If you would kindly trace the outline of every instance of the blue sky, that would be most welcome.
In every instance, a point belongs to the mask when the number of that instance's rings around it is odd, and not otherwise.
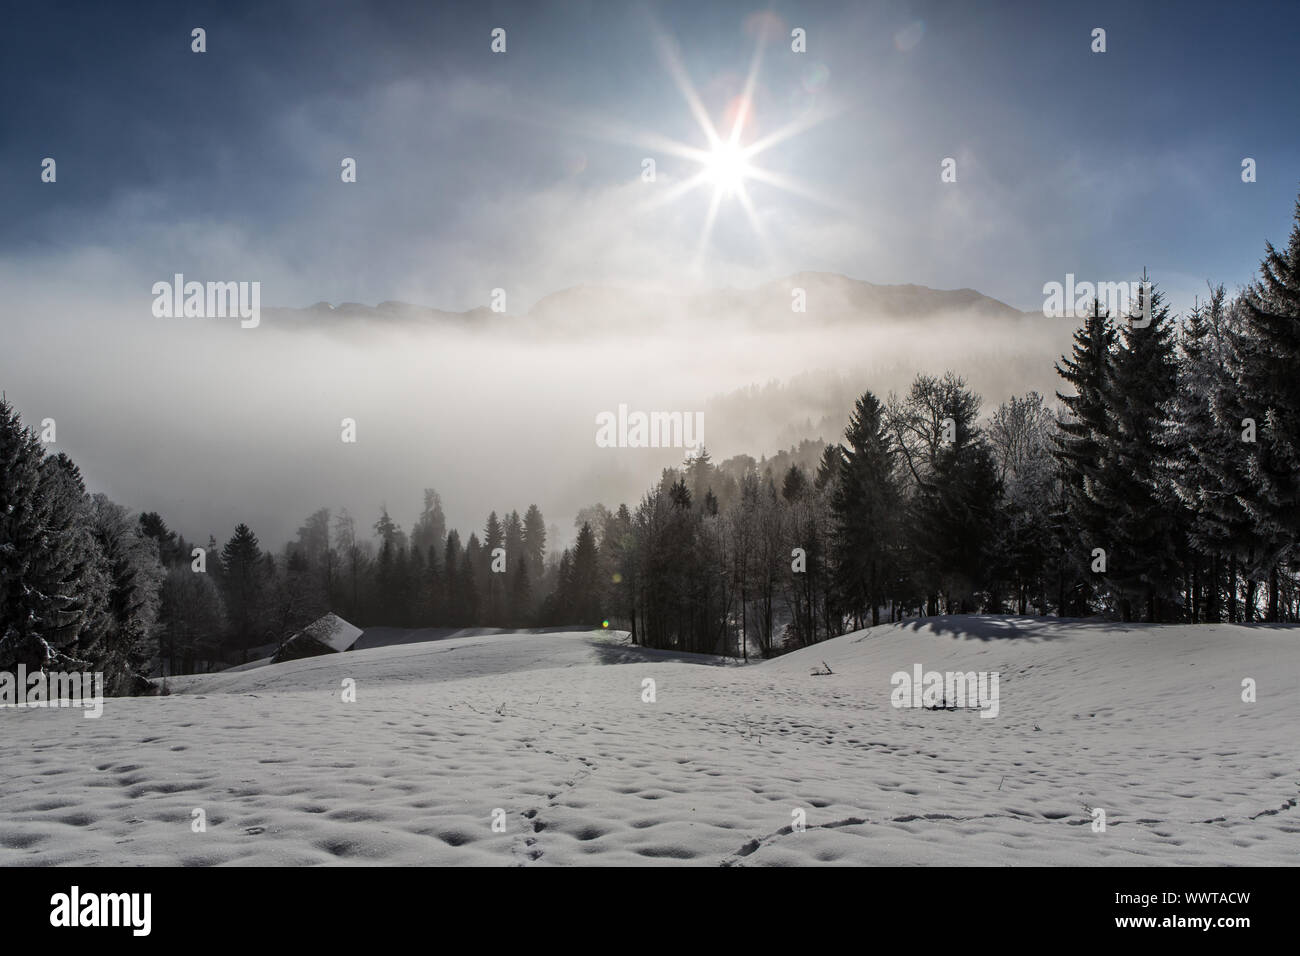
[[[484,303],[497,285],[516,292],[512,312],[553,290],[578,283],[745,285],[803,269],[825,269],[879,282],[975,288],[1025,309],[1041,304],[1041,285],[1066,275],[1118,281],[1146,269],[1182,304],[1210,278],[1234,286],[1252,275],[1266,239],[1284,241],[1300,179],[1300,124],[1296,117],[1298,3],[1199,4],[777,3],[769,9],[783,25],[764,51],[747,139],[811,114],[835,113],[754,160],[811,188],[822,203],[756,181],[750,191],[767,243],[759,242],[738,201],[723,200],[707,249],[694,253],[710,202],[707,187],[647,214],[644,199],[695,172],[694,165],[626,140],[653,133],[702,147],[705,142],[653,42],[656,29],[669,37],[715,123],[742,90],[756,41],[752,3],[478,3],[26,4],[8,15],[0,73],[7,96],[0,132],[0,257],[11,273],[122,295],[178,270],[196,277],[261,279],[265,304],[405,299],[459,310]],[[641,158],[657,157],[660,176],[653,186],[639,180]],[[339,182],[341,157],[358,159],[358,183]],[[943,157],[958,159],[958,183],[938,182]],[[807,29],[807,53],[789,51],[789,28]],[[57,158],[58,183],[39,182],[40,160]],[[208,53],[190,52],[191,27],[206,28]],[[490,30],[507,29],[507,54],[490,53]],[[1258,183],[1241,183],[1240,160],[1257,159]],[[1090,31],[1107,29],[1107,53],[1090,52]]]

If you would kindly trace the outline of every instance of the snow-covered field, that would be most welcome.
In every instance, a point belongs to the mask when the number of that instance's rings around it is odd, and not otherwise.
[[[1300,861],[1300,627],[1146,626],[1002,617],[954,617],[876,627],[769,662],[739,666],[628,647],[625,634],[590,632],[471,636],[378,648],[172,682],[170,697],[110,700],[98,721],[70,709],[0,710],[0,864],[822,864],[1262,864]],[[893,708],[890,675],[918,664],[926,670],[999,672],[1000,713]],[[1242,702],[1243,678],[1258,682],[1258,701]],[[1105,810],[1107,829],[1095,833],[1090,807]],[[206,832],[192,832],[193,810],[206,814]],[[655,680],[655,702],[642,701],[645,678]],[[356,702],[343,701],[346,678],[355,680]],[[801,808],[807,828],[792,828]]]

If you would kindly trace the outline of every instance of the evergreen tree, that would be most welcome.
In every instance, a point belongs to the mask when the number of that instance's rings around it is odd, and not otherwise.
[[[467,605],[462,572],[463,553],[458,532],[452,528],[447,534],[444,547],[443,567],[446,587],[445,610],[445,623],[454,626],[463,626],[467,624]]]
[[[402,626],[409,618],[408,596],[409,574],[407,564],[405,536],[384,507],[373,528],[380,543],[375,568],[377,606],[375,612],[380,623]]]
[[[66,456],[47,458],[36,434],[23,426],[19,416],[9,403],[0,397],[0,669],[12,670],[20,663],[30,667],[71,666],[75,663],[62,652],[75,650],[77,639],[92,636],[104,612],[105,584],[97,566],[94,542],[88,531],[88,503],[79,470]]]
[[[147,680],[141,672],[149,670],[154,656],[153,633],[158,611],[158,594],[164,574],[158,555],[156,540],[142,534],[138,521],[133,521],[126,509],[98,493],[91,500],[90,518],[101,574],[106,583],[106,612],[101,627],[79,645],[79,654],[105,674],[108,692],[116,695],[127,694],[144,687]]]
[[[372,528],[381,545],[395,547],[401,540],[401,528],[390,516],[385,507],[381,507],[381,514]]]
[[[496,627],[503,623],[505,615],[506,585],[506,574],[493,571],[493,567],[496,563],[496,549],[505,549],[505,530],[495,511],[491,511],[485,527],[483,563],[481,571],[485,594],[484,607],[485,623]],[[506,556],[507,562],[504,566],[508,569],[509,552]]]
[[[183,548],[185,543],[183,538],[178,539],[177,533],[169,528],[161,515],[156,512],[141,513],[138,520],[140,532],[143,536],[153,539],[157,543],[159,560],[166,569],[181,561],[189,562],[190,558],[188,551]]]
[[[41,466],[44,451],[36,434],[23,426],[17,412],[4,400],[0,398],[0,669],[10,669],[13,661],[22,659],[27,652],[16,647],[17,642],[37,635],[40,596],[35,594],[27,582],[29,566],[40,543],[42,531],[39,521],[42,506]],[[37,666],[45,662],[47,648],[41,645]]]
[[[557,566],[556,583],[547,612],[547,620],[552,624],[565,624],[574,623],[572,618],[575,604],[572,577],[572,561],[570,549],[565,548],[561,554]]]
[[[259,567],[262,554],[257,537],[246,524],[240,523],[221,553],[221,579],[223,587],[223,601],[227,614],[227,633],[229,646],[241,653],[241,660],[247,662],[247,650],[261,643],[265,631],[258,615],[263,608],[263,568]]]
[[[703,498],[710,488],[716,471],[709,453],[705,447],[701,446],[699,452],[684,462],[685,472],[684,479],[694,499],[699,500]]]
[[[56,647],[71,647],[80,659],[83,645],[94,638],[106,622],[108,583],[92,531],[91,502],[79,469],[67,455],[62,453],[45,458],[41,465],[44,509],[40,519],[45,531],[44,544],[29,567],[29,581],[34,585],[35,593],[45,598],[45,611],[37,620],[43,627],[41,636]]]
[[[1109,422],[1102,441],[1100,470],[1088,494],[1097,508],[1106,515],[1106,527],[1094,545],[1106,551],[1106,580],[1115,593],[1122,619],[1130,621],[1140,612],[1148,622],[1169,619],[1175,606],[1179,571],[1178,560],[1186,516],[1167,486],[1159,452],[1164,410],[1174,395],[1177,383],[1173,325],[1161,293],[1151,288],[1144,278],[1113,360],[1113,372],[1102,391]]]
[[[1250,552],[1251,521],[1241,503],[1248,494],[1240,427],[1242,407],[1233,375],[1235,334],[1226,324],[1224,287],[1212,287],[1207,304],[1196,303],[1188,316],[1179,343],[1179,387],[1167,405],[1160,441],[1171,488],[1189,514],[1188,534],[1192,580],[1191,619],[1220,621],[1223,613],[1221,580],[1242,554]]]
[[[782,483],[782,497],[788,502],[795,502],[802,498],[809,486],[807,478],[802,469],[797,465],[792,464],[786,472]]]
[[[427,554],[429,547],[443,548],[446,531],[446,523],[440,496],[436,490],[427,487],[424,492],[424,505],[419,518],[411,531],[411,546]]]
[[[484,552],[476,533],[471,533],[466,545],[461,567],[460,584],[463,594],[465,623],[473,627],[483,624],[483,613],[482,598],[483,588],[481,580]]]
[[[869,612],[872,624],[879,624],[879,607],[884,603],[891,567],[896,559],[897,521],[901,500],[895,472],[898,449],[885,418],[882,403],[868,390],[857,401],[845,434],[846,443],[839,452],[840,464],[830,499],[833,518],[833,547],[840,595],[860,625],[864,612]]]
[[[593,624],[601,622],[601,586],[595,533],[589,523],[584,523],[579,532],[573,552],[570,582],[572,623]]]
[[[1054,512],[1061,551],[1057,585],[1059,614],[1082,611],[1095,586],[1091,571],[1092,551],[1105,538],[1110,519],[1096,490],[1102,465],[1102,449],[1112,424],[1106,398],[1110,388],[1117,334],[1109,316],[1097,301],[1082,327],[1075,332],[1071,357],[1063,357],[1056,365],[1057,374],[1073,388],[1073,394],[1056,392],[1067,413],[1058,422],[1058,432],[1053,439],[1053,452],[1061,468],[1064,508]]]
[[[509,564],[512,568],[517,560],[525,557],[523,523],[518,511],[511,511],[504,523],[504,545]]]
[[[840,477],[840,470],[843,464],[844,451],[843,447],[837,444],[829,444],[824,449],[815,476],[814,485],[817,490],[821,491],[833,486]]]
[[[1243,500],[1261,547],[1253,570],[1258,575],[1267,575],[1268,592],[1267,619],[1279,620],[1279,568],[1295,559],[1300,532],[1300,252],[1300,200],[1297,200],[1289,246],[1282,252],[1267,242],[1258,280],[1245,289],[1239,304],[1244,326],[1240,339],[1239,388],[1242,400],[1257,427],[1256,441],[1243,449],[1252,492]]]
[[[719,511],[719,501],[711,487],[706,489],[703,499],[703,510],[705,515],[712,517],[717,515]]]
[[[530,504],[525,514],[523,524],[523,546],[525,556],[529,563],[530,578],[534,581],[540,581],[544,573],[547,533],[542,513],[535,504]]]

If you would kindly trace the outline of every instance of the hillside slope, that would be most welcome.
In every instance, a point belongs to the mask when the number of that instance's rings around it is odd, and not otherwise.
[[[556,667],[510,637],[383,648],[258,669],[225,678],[248,682],[161,698],[111,701],[97,722],[70,710],[0,710],[0,863],[124,864],[812,864],[1290,864],[1300,857],[1299,627],[1146,626],[999,617],[959,617],[881,626],[750,667],[698,667],[672,659],[648,660],[610,634],[527,635]],[[999,672],[999,713],[894,708],[890,676],[922,669]],[[1258,681],[1258,702],[1242,702],[1242,678]],[[356,703],[340,700],[343,677],[355,680]],[[1104,809],[1108,828],[1094,833],[1090,808]],[[206,833],[190,829],[195,808],[206,813]],[[646,678],[654,680],[655,702],[643,701]],[[806,815],[806,830],[792,830],[797,810]]]

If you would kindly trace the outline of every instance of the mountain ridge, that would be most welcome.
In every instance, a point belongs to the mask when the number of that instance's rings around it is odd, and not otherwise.
[[[902,319],[956,314],[985,319],[1018,319],[1029,314],[971,288],[939,289],[913,283],[884,284],[857,279],[838,273],[805,270],[746,289],[726,288],[695,292],[636,291],[625,286],[581,283],[543,295],[524,312],[494,312],[484,305],[458,311],[388,299],[373,306],[355,302],[330,303],[322,300],[304,308],[274,307],[265,310],[276,318],[317,323],[352,320],[407,324],[415,322],[471,327],[508,324],[512,328],[529,327],[538,330],[575,330],[573,316],[596,313],[607,319],[611,312],[628,324],[664,324],[666,320],[735,315],[764,326],[783,325],[795,314],[804,320],[832,324],[859,318]],[[794,311],[794,289],[804,289],[804,311]]]

